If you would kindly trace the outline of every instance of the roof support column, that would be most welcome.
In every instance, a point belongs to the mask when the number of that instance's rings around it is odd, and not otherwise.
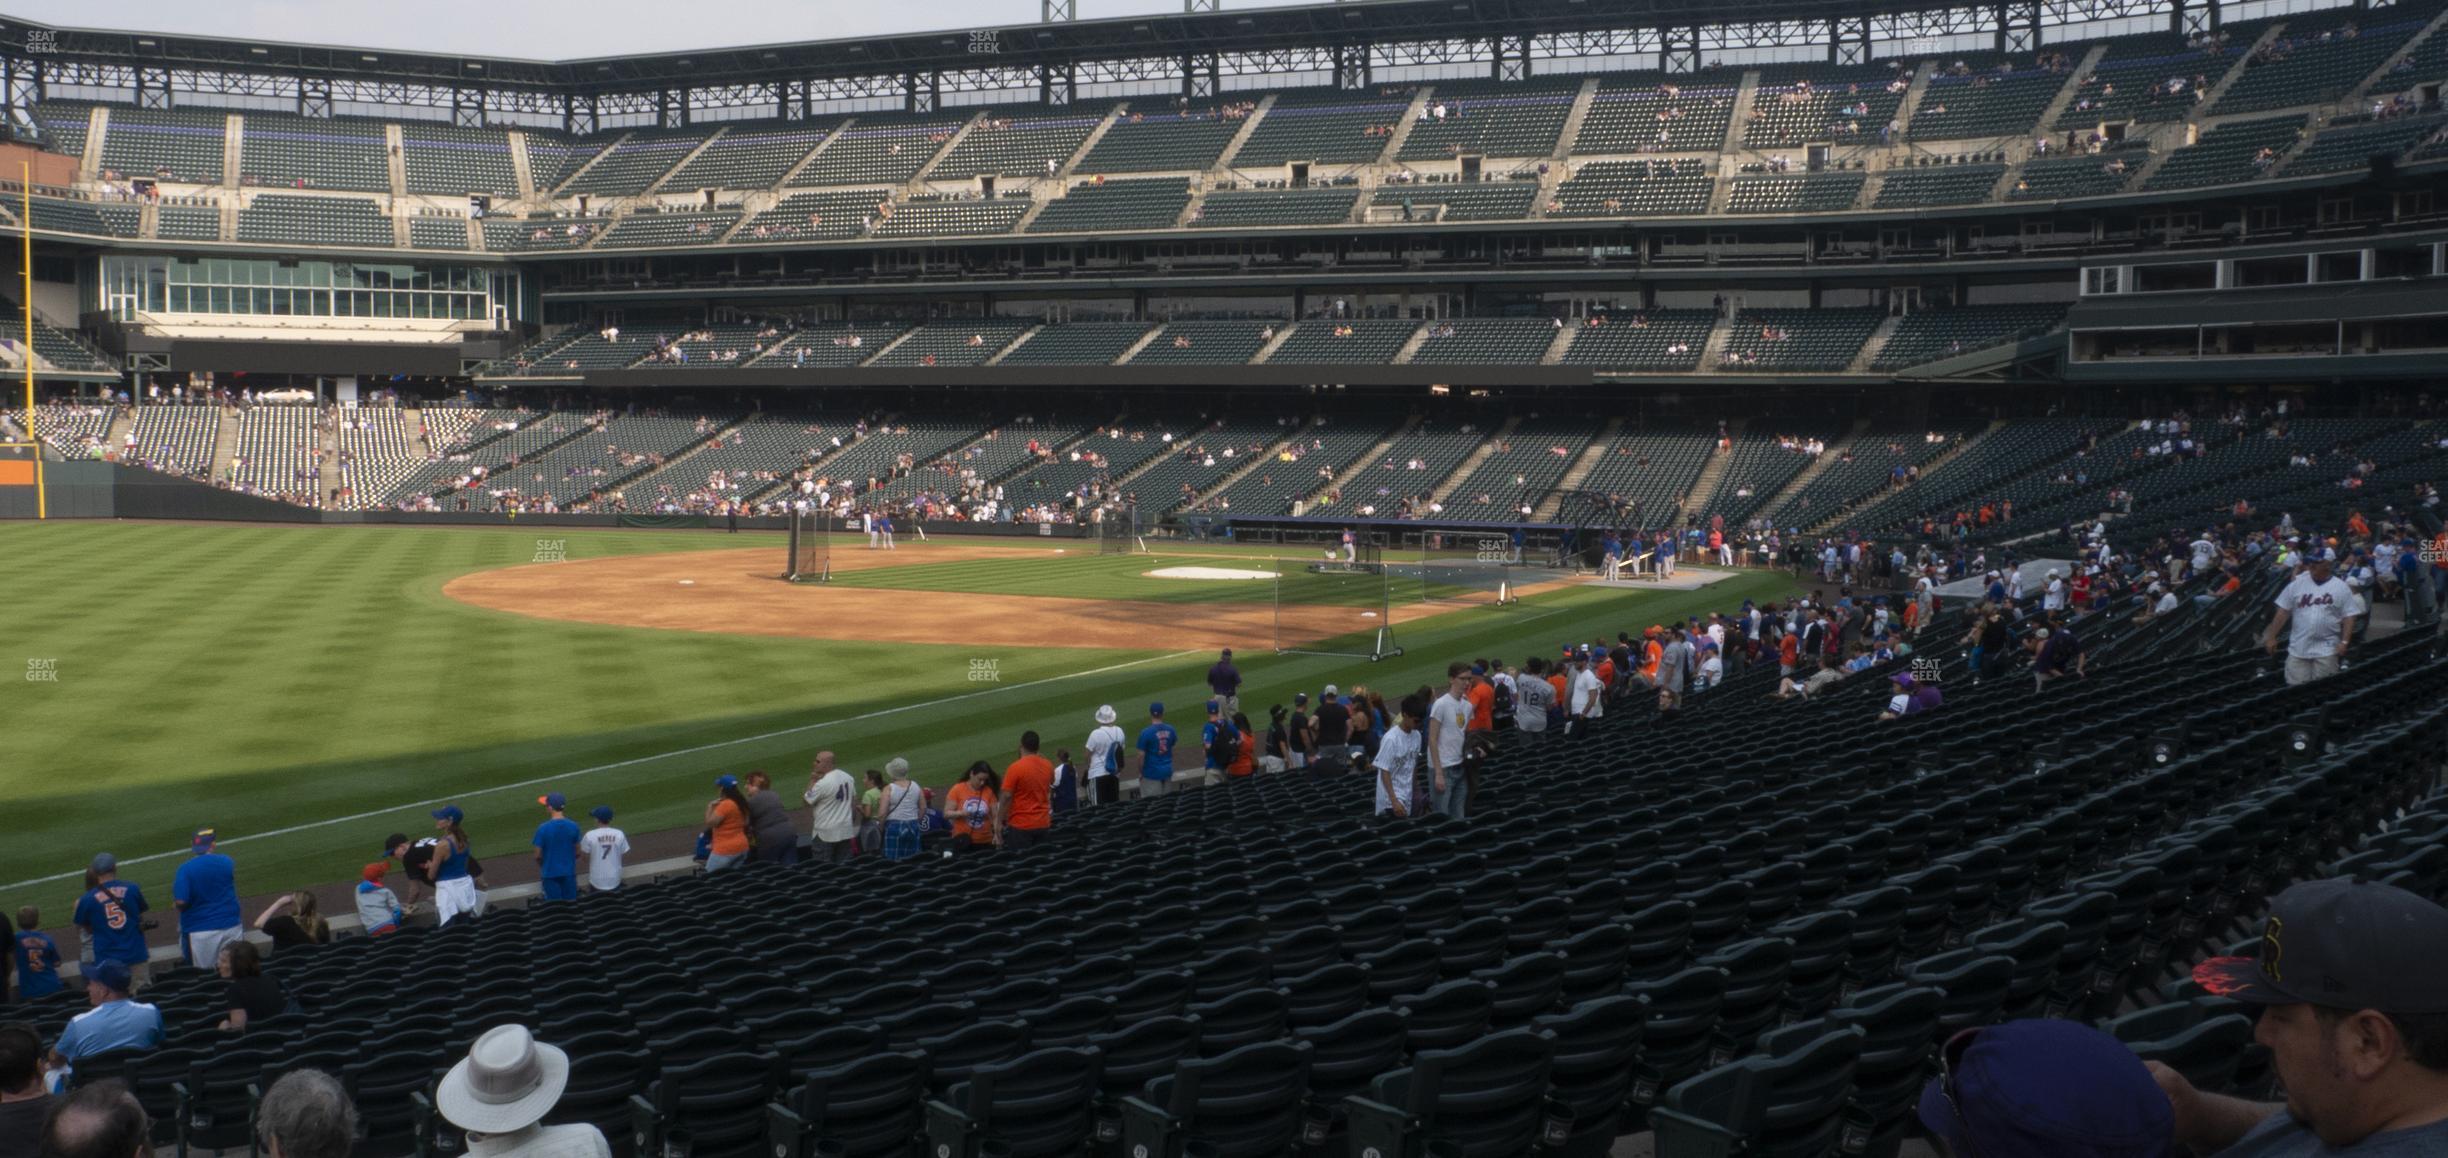
[[[1870,20],[1868,16],[1847,14],[1830,20],[1829,63],[1847,66],[1870,63],[1872,52]]]
[[[2001,54],[2035,53],[2041,46],[2041,6],[2038,0],[2006,0],[1997,6],[1997,25],[1994,49]]]
[[[1220,59],[1216,53],[1184,55],[1180,60],[1182,82],[1181,95],[1184,101],[1204,100],[1217,96],[1220,90]]]
[[[148,109],[168,109],[172,107],[172,73],[167,67],[138,65],[133,70],[134,95],[136,107]]]
[[[1333,49],[1333,67],[1335,86],[1345,90],[1363,90],[1372,85],[1369,45],[1364,44],[1338,45]]]

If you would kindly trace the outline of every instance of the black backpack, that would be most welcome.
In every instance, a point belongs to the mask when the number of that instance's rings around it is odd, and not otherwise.
[[[1505,681],[1491,681],[1493,689],[1493,701],[1492,716],[1497,719],[1512,719],[1515,713],[1515,694],[1513,684]]]
[[[1228,768],[1238,757],[1242,740],[1239,729],[1227,722],[1220,722],[1215,744],[1209,753],[1210,761],[1218,768]]]

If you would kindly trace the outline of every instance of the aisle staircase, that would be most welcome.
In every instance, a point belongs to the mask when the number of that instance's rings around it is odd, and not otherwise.
[[[1565,494],[1581,489],[1587,478],[1610,451],[1624,424],[1622,417],[1612,418],[1587,447],[1581,452],[1553,490],[1535,505],[1533,519],[1537,521],[1553,521],[1559,511]]]

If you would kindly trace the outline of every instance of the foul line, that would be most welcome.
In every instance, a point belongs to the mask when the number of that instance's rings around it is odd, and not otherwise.
[[[411,809],[423,809],[456,800],[527,788],[593,774],[848,724],[915,710],[936,707],[990,695],[1123,670],[1202,653],[1193,649],[1015,684],[1004,685],[925,702],[886,708],[841,719],[791,727],[562,773],[374,810],[261,832],[221,838],[218,843],[223,846],[288,835],[335,825],[353,823]],[[0,889],[11,890],[83,876],[81,871],[56,874],[0,885]],[[168,852],[118,860],[123,867],[184,855]]]

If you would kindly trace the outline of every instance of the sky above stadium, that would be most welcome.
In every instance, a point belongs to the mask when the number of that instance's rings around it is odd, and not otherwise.
[[[0,0],[0,11],[44,24],[414,51],[554,59],[661,52],[1033,23],[1040,17],[1040,0],[927,0],[923,3],[882,3],[862,0],[613,0],[223,0],[201,5],[188,0],[115,0],[104,6],[85,0]],[[1077,0],[1077,16],[1083,20],[1181,12],[1182,0]],[[1226,8],[1269,7],[1320,0],[1223,0]]]

